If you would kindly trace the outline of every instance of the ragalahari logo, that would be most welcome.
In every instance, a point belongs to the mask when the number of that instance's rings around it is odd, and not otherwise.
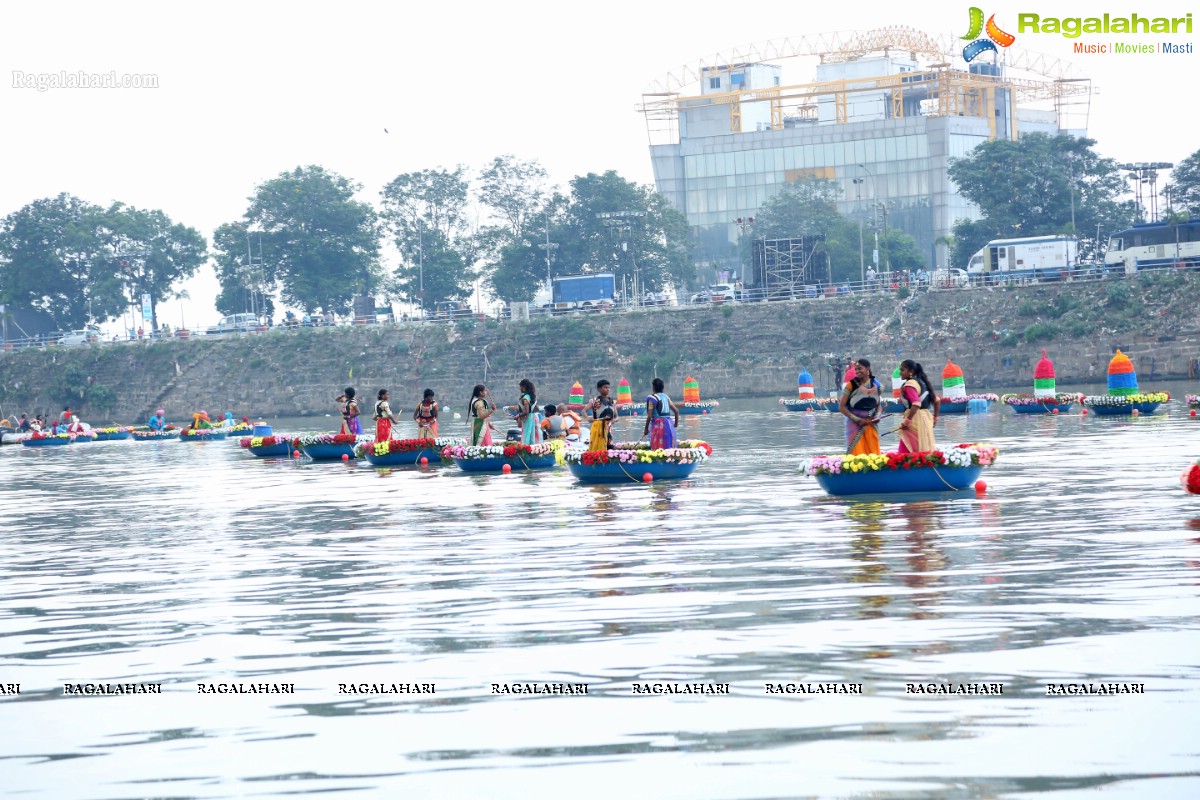
[[[1006,48],[1012,45],[1015,40],[1014,36],[1002,30],[995,24],[995,14],[988,18],[985,26],[983,11],[977,7],[969,7],[970,21],[969,32],[961,38],[965,40],[973,40],[963,49],[963,58],[968,63],[986,51],[998,52],[997,46]],[[978,38],[982,32],[986,32],[988,38]]]

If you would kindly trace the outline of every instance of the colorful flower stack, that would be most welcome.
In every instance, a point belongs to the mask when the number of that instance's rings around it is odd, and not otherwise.
[[[1107,386],[1107,395],[1089,396],[1082,399],[1083,404],[1099,415],[1120,415],[1153,414],[1161,403],[1167,402],[1170,398],[1168,392],[1141,393],[1138,387],[1136,371],[1130,359],[1119,348],[1108,366]]]
[[[780,398],[778,402],[789,411],[812,411],[821,406],[815,397],[812,375],[802,368],[798,376],[798,398],[794,399],[788,398]]]
[[[701,401],[698,381],[693,376],[687,376],[684,381],[683,388],[683,403],[677,404],[681,414],[707,414],[715,410],[719,403],[715,401]]]
[[[584,410],[585,406],[584,390],[582,385],[578,380],[572,386],[569,395],[567,406],[570,410],[578,412]]]
[[[622,378],[617,387],[616,409],[619,416],[639,416],[642,412],[642,407],[633,402],[630,383],[627,379]]]
[[[947,414],[964,413],[970,409],[973,413],[987,413],[990,402],[1000,399],[994,394],[977,394],[967,395],[965,388],[965,378],[961,368],[949,358],[942,372],[943,393],[941,397],[940,414]]]
[[[892,391],[892,399],[884,402],[884,410],[888,413],[904,413],[904,407],[901,401],[902,387],[904,382],[900,374],[899,363],[893,370],[891,377]]]
[[[999,400],[1012,408],[1016,413],[1029,414],[1059,413],[1069,411],[1072,405],[1083,397],[1076,393],[1056,393],[1056,382],[1053,362],[1048,357],[1044,348],[1041,358],[1034,369],[1034,391],[1033,395],[1019,394],[1004,394]]]

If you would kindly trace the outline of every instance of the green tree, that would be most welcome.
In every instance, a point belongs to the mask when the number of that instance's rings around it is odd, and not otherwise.
[[[1172,170],[1170,188],[1170,203],[1172,208],[1181,210],[1192,216],[1200,216],[1200,149],[1177,164]]]
[[[459,166],[453,170],[439,169],[400,174],[382,190],[383,217],[388,231],[401,257],[401,266],[395,271],[393,287],[401,297],[426,309],[443,300],[462,299],[470,295],[475,274],[473,268],[477,255],[477,245],[467,214],[470,187],[465,167]]]
[[[536,161],[521,161],[510,155],[497,156],[479,175],[478,200],[497,217],[513,239],[525,236],[528,227],[537,227],[535,219],[542,216],[546,209],[547,192],[545,185],[547,174],[544,168]]]
[[[108,257],[114,262],[131,298],[136,302],[144,295],[149,295],[152,309],[152,330],[157,330],[157,303],[176,295],[178,284],[194,275],[207,256],[207,245],[203,236],[196,230],[174,222],[161,210],[142,210],[120,203],[116,203],[103,214],[103,223],[106,230]]]
[[[219,253],[218,272],[236,267],[236,258],[231,259],[235,229],[250,230],[254,239],[261,235],[263,262],[256,269],[261,272],[265,290],[277,287],[287,301],[310,311],[319,308],[344,314],[354,296],[373,294],[379,286],[379,233],[376,214],[369,205],[353,199],[360,186],[344,177],[315,165],[287,171],[259,186],[242,221],[233,224],[217,242]]]
[[[652,188],[631,182],[611,170],[601,174],[591,173],[571,179],[569,196],[558,201],[565,203],[561,227],[558,231],[555,274],[614,272],[618,286],[637,277],[643,288],[657,290],[669,284],[679,287],[689,286],[694,277],[694,267],[688,254],[688,230],[685,217]],[[552,223],[552,241],[555,237],[555,228]]]
[[[123,281],[106,245],[108,240],[103,209],[64,192],[55,197],[35,201],[7,216],[0,224],[0,302],[17,307],[43,310],[53,318],[60,329],[79,328],[92,321],[106,321],[119,315],[127,306]]]
[[[259,257],[258,251],[262,246],[262,235],[249,233],[245,221],[220,225],[213,234],[214,265],[221,290],[215,301],[216,308],[223,315],[254,312],[267,316],[274,316],[274,304],[270,293],[277,284],[277,279],[271,263]],[[304,306],[311,313],[318,306]]]
[[[992,140],[976,146],[967,156],[952,161],[948,174],[962,195],[980,208],[984,225],[955,227],[952,233],[959,242],[956,252],[960,255],[968,250],[967,258],[990,239],[1057,234],[1064,231],[1076,231],[1084,257],[1096,257],[1104,236],[1133,222],[1134,204],[1119,199],[1127,190],[1115,160],[1102,157],[1093,150],[1094,140],[1066,135],[1033,133],[1016,140]],[[994,234],[980,242],[980,236],[986,229]],[[1097,239],[1097,225],[1102,234]]]

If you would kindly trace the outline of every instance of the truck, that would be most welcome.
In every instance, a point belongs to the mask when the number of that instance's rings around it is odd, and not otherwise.
[[[616,281],[613,273],[597,273],[584,275],[554,277],[549,298],[544,290],[539,293],[538,304],[556,313],[563,313],[574,310],[595,311],[611,308],[614,302]]]
[[[1058,280],[1078,266],[1078,239],[1074,236],[1041,236],[993,240],[974,254],[968,262],[967,273],[972,281],[991,284],[1001,282],[1036,280],[1042,282]]]

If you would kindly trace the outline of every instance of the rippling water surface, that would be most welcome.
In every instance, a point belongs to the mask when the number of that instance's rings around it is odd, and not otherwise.
[[[0,685],[20,683],[20,694],[0,694],[0,795],[27,798],[214,798],[295,796],[553,798],[953,798],[1033,796],[1200,797],[1200,499],[1183,493],[1177,475],[1200,451],[1200,424],[1175,402],[1168,415],[1142,418],[1018,417],[1009,412],[944,419],[939,442],[988,440],[1002,448],[986,493],[872,500],[831,499],[795,470],[800,455],[839,451],[841,417],[784,412],[767,400],[724,403],[716,415],[684,419],[684,435],[707,439],[717,452],[688,482],[585,488],[566,471],[471,477],[452,467],[380,470],[357,464],[254,460],[231,442],[94,443],[55,450],[0,447]],[[1046,697],[1047,682],[1143,682],[1146,694],[1109,697]],[[930,697],[905,693],[907,683],[1004,683],[1003,696]],[[162,694],[98,697],[65,696],[64,684],[162,682]],[[729,683],[728,696],[633,696],[633,683]],[[491,685],[515,682],[588,684],[588,696],[493,695]],[[862,683],[863,695],[767,695],[766,683]],[[197,694],[209,683],[295,683],[295,694]],[[433,683],[436,694],[343,694],[338,684]],[[276,421],[276,431],[311,431],[327,420]]]

